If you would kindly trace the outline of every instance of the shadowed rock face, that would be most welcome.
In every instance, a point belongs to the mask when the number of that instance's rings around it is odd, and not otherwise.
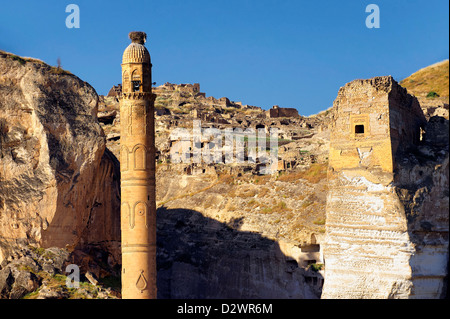
[[[226,223],[222,223],[207,217],[196,211],[185,209],[167,209],[163,207],[157,210],[157,256],[158,274],[157,278],[158,298],[183,299],[214,298],[243,298],[247,299],[260,298],[272,298],[315,299],[320,296],[320,287],[315,287],[305,282],[306,271],[302,268],[297,266],[296,262],[284,255],[277,242],[264,237],[258,233],[239,230],[243,218]]]
[[[283,252],[280,244],[256,232],[244,231],[241,228],[245,217],[235,219],[225,223],[206,217],[201,213],[194,210],[182,209],[167,209],[163,207],[157,210],[158,234],[157,256],[158,274],[157,278],[158,298],[162,299],[233,298],[271,298],[316,299],[320,297],[322,277],[319,273],[299,267],[298,263]],[[120,283],[120,267],[111,263],[111,255],[92,246],[84,251],[76,250],[70,253],[65,249],[55,247],[46,249],[18,245],[11,256],[0,265],[0,298],[18,299],[33,291],[33,298],[41,299],[58,298],[109,298],[117,298],[121,287],[105,288],[103,278],[112,276]],[[60,281],[58,285],[52,284],[54,274],[67,275],[72,271],[65,268],[70,264],[78,265],[80,272],[80,279],[85,287],[88,280],[97,278],[103,283],[95,289],[93,295],[81,289],[71,290]]]
[[[101,242],[115,247],[120,239],[120,224],[113,224],[118,218],[113,218],[112,214],[118,213],[119,199],[117,175],[113,165],[114,155],[105,152],[105,137],[96,117],[98,96],[93,88],[87,83],[60,69],[53,68],[40,61],[24,59],[18,60],[9,54],[1,53],[0,58],[0,240],[0,263],[15,243],[37,244],[46,247],[73,247]]]

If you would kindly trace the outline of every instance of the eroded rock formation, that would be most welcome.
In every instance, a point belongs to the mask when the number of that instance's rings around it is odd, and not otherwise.
[[[105,150],[105,136],[97,120],[97,107],[98,97],[94,89],[87,83],[73,75],[58,68],[51,67],[38,60],[20,58],[0,51],[0,235],[0,262],[4,259],[16,243],[32,244],[44,247],[68,247],[72,249],[90,244],[101,245],[117,250],[120,239],[120,226],[118,218],[120,203],[118,177],[114,164],[114,156]]]

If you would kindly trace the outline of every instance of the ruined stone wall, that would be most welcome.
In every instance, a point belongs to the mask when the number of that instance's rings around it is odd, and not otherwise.
[[[391,81],[392,91],[391,89],[388,96],[389,104],[389,116],[390,134],[392,146],[392,153],[395,157],[398,148],[403,146],[418,145],[421,137],[420,134],[422,128],[423,130],[426,124],[426,120],[417,98],[408,94],[405,88],[402,88],[399,84],[394,81]]]
[[[272,118],[287,117],[298,117],[299,115],[297,110],[293,108],[273,108],[269,110],[268,111],[268,117]]]
[[[194,94],[196,93],[200,93],[200,85],[199,83],[189,84],[174,84],[167,82],[166,83],[160,86],[153,88],[153,92],[157,94],[157,93],[171,91],[178,91],[190,93]]]
[[[341,88],[334,103],[334,120],[331,127],[330,156],[330,165],[336,170],[362,167],[379,168],[386,172],[392,172],[393,165],[389,125],[389,104],[387,92],[391,84],[388,78],[380,78],[384,81],[368,80],[355,80]]]
[[[340,90],[334,105],[334,121],[331,132],[329,171],[329,189],[326,212],[326,238],[324,248],[325,270],[325,282],[321,298],[440,298],[445,295],[448,258],[448,132],[445,145],[441,136],[438,143],[432,143],[436,126],[448,127],[448,120],[443,119],[430,121],[430,137],[425,136],[420,144],[418,138],[420,127],[424,127],[423,114],[417,113],[416,99],[409,95],[390,77],[369,79],[353,81]],[[364,132],[356,132],[355,125],[364,125]],[[389,134],[397,131],[404,131],[393,138]]]
[[[120,84],[116,85],[118,86],[113,86],[110,90],[107,95],[109,97],[118,97],[122,91],[122,85]]]

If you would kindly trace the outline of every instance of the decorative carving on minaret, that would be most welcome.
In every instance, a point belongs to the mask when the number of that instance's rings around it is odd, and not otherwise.
[[[136,282],[136,288],[140,290],[141,294],[147,287],[147,281],[144,275],[144,271],[142,270],[141,270],[137,281]]]

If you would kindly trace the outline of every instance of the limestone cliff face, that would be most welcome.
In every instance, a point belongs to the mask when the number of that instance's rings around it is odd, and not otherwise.
[[[449,216],[448,119],[436,117],[424,122],[417,101],[411,96],[390,77],[353,81],[340,90],[334,106],[335,120],[331,129],[332,140],[330,148],[333,152],[329,164],[329,189],[326,212],[326,236],[324,248],[325,276],[322,298],[442,298],[446,293],[446,283],[448,260],[448,228]],[[425,132],[420,139],[420,130]]]
[[[409,239],[414,248],[414,252],[409,261],[411,269],[411,298],[442,298],[448,296],[448,284],[449,198],[449,154],[448,150],[449,132],[449,120],[436,115],[429,120],[424,138],[425,143],[417,148],[412,148],[409,153],[401,153],[397,155],[402,159],[402,164],[399,168],[394,181],[396,193],[403,206],[407,222],[407,227]]]
[[[259,233],[252,231],[245,231],[241,228],[242,218],[226,223],[222,223],[212,218],[205,217],[202,213],[187,209],[168,209],[161,207],[157,213],[158,236],[157,240],[158,246],[157,262],[158,266],[158,298],[184,299],[225,298],[278,298],[301,299],[316,299],[320,294],[320,288],[316,289],[308,280],[317,280],[320,275],[299,267],[294,258],[288,258],[280,243],[263,236]]]
[[[116,224],[119,204],[118,189],[112,155],[105,152],[105,139],[104,134],[97,120],[97,94],[91,86],[78,78],[59,69],[53,68],[38,60],[24,59],[0,51],[0,233],[0,262],[16,242],[36,244],[45,247],[74,247],[86,244],[120,240],[120,226]]]
[[[325,281],[322,298],[441,298],[446,295],[446,278],[448,271],[448,159],[448,154],[426,165],[413,164],[400,169],[399,173],[401,180],[386,184],[375,175],[366,173],[364,177],[357,171],[344,171],[337,174],[330,183],[330,190],[327,206],[327,235],[324,249],[325,269]]]

